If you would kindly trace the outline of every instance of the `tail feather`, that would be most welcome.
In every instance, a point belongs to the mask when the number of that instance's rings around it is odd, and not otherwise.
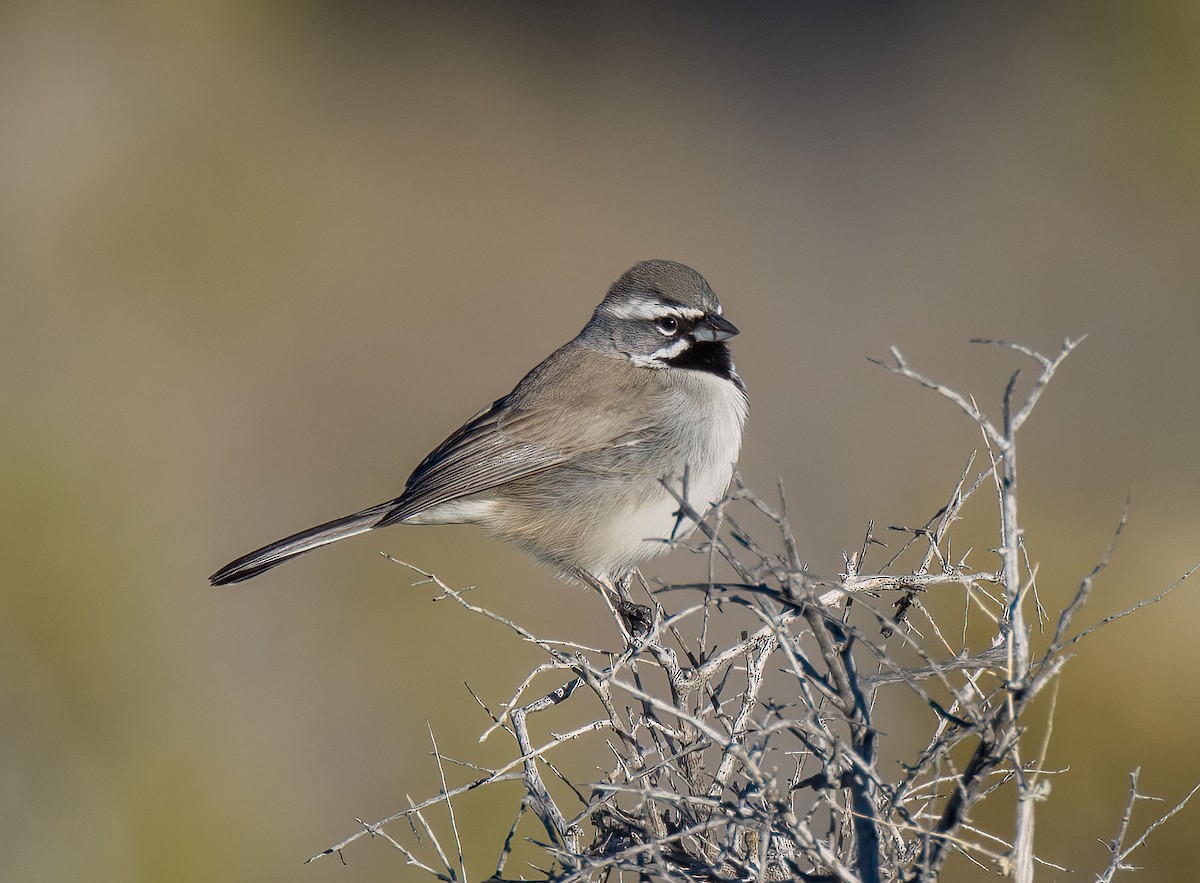
[[[366,532],[375,527],[391,508],[391,504],[384,504],[307,529],[249,553],[227,564],[210,577],[211,584],[217,586],[240,582],[249,579],[301,554],[344,538]]]

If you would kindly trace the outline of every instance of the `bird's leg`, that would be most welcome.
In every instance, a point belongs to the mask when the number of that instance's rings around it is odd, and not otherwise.
[[[636,636],[648,633],[653,625],[653,612],[650,607],[635,603],[632,599],[630,588],[632,572],[617,577],[613,582],[616,608],[627,628],[631,634]]]
[[[582,570],[573,570],[572,575],[598,591],[612,610],[619,618],[628,638],[648,633],[653,625],[653,614],[650,608],[633,602],[629,589],[631,574],[625,574],[611,581],[601,578]]]

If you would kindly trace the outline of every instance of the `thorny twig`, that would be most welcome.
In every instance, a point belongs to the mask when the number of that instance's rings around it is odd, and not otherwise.
[[[1200,784],[1193,787],[1176,805],[1153,822],[1128,846],[1124,845],[1136,801],[1154,799],[1138,793],[1138,782],[1140,774],[1140,767],[1130,772],[1130,786],[1127,800],[1117,835],[1107,845],[1111,855],[1110,861],[1104,871],[1097,875],[1097,883],[1108,883],[1121,871],[1137,869],[1125,863],[1129,856],[1144,844],[1152,832],[1182,810],[1196,793],[1200,791]]]
[[[908,538],[882,562],[868,564],[881,544],[870,526],[837,579],[822,580],[807,572],[791,527],[782,487],[778,507],[759,499],[737,479],[728,496],[702,519],[681,483],[664,483],[685,517],[700,523],[693,541],[671,540],[704,556],[706,579],[648,593],[655,610],[646,633],[632,633],[609,604],[624,649],[609,652],[564,639],[548,640],[466,598],[431,574],[412,568],[468,613],[486,617],[545,657],[499,704],[475,699],[489,717],[482,738],[505,732],[515,741],[517,757],[454,788],[443,782],[440,793],[363,829],[320,855],[340,853],[350,842],[405,817],[421,825],[446,870],[436,871],[388,836],[409,862],[446,881],[466,876],[460,852],[455,868],[429,829],[423,810],[498,782],[520,780],[523,790],[496,865],[496,881],[517,849],[541,856],[539,876],[554,881],[599,880],[614,871],[665,879],[842,881],[848,883],[937,880],[953,854],[1030,882],[1035,864],[1055,866],[1035,855],[1034,817],[1049,788],[1044,763],[1051,727],[1027,734],[1028,705],[1062,670],[1067,650],[1096,629],[1162,598],[1172,589],[1070,637],[1066,634],[1112,554],[1111,545],[1059,615],[1054,634],[1036,656],[1025,609],[1037,583],[1018,519],[1017,435],[1060,366],[1080,340],[1068,340],[1053,358],[1008,342],[984,341],[1032,359],[1041,371],[1022,398],[1015,373],[1003,391],[1000,421],[989,420],[976,400],[913,370],[896,349],[885,368],[947,398],[978,425],[988,459],[980,471],[973,451],[940,508],[917,528],[896,527]],[[898,724],[877,722],[879,693],[898,688],[928,715],[929,727],[915,755],[898,769],[880,762],[881,746]],[[1000,529],[991,567],[975,568],[951,546],[953,529],[980,487],[994,486]],[[1183,807],[1196,790],[1126,847],[1137,776],[1103,882],[1110,880],[1151,831]],[[1008,836],[969,824],[973,807],[1014,793]],[[949,592],[962,595],[960,620],[952,624],[922,601]],[[573,741],[594,745],[590,764],[570,774],[560,750]],[[702,596],[671,614],[662,605],[665,589]],[[989,624],[991,631],[968,640],[967,619],[976,612]],[[538,821],[549,842],[529,831],[517,842],[529,816]],[[548,738],[531,736],[532,723],[555,725]],[[776,539],[750,524],[764,518]],[[1040,601],[1035,599],[1036,623],[1045,621]]]

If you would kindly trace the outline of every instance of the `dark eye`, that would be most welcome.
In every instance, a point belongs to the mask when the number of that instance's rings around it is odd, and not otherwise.
[[[678,330],[679,324],[678,320],[672,316],[662,316],[655,320],[656,327],[663,335],[672,335]]]

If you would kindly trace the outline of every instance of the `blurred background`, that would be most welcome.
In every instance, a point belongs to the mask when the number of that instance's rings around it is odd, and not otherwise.
[[[1034,365],[968,339],[1006,337],[1054,354],[1066,335],[1090,335],[1052,385],[1022,438],[1022,513],[1044,603],[1057,610],[1102,553],[1132,489],[1131,521],[1079,624],[1084,625],[1165,588],[1200,557],[1200,353],[1200,7],[1191,2],[544,5],[226,2],[12,2],[0,9],[0,872],[2,880],[419,880],[380,839],[307,867],[304,858],[439,787],[428,728],[444,753],[492,764],[512,753],[502,737],[474,746],[487,721],[462,684],[497,706],[539,658],[498,628],[441,603],[379,551],[416,563],[538,632],[609,642],[612,628],[597,600],[469,528],[392,530],[331,547],[243,586],[209,589],[206,576],[231,558],[287,533],[396,495],[419,457],[581,327],[611,281],[638,259],[669,256],[703,271],[743,332],[733,346],[753,401],[741,472],[765,496],[783,480],[803,553],[817,573],[835,574],[867,524],[923,523],[945,500],[979,434],[945,402],[869,364],[896,344],[915,367],[975,396],[994,415],[1011,370]],[[1165,601],[1083,643],[1064,673],[1047,765],[1062,770],[1038,816],[1038,854],[1079,874],[1042,870],[1042,880],[1091,879],[1120,818],[1129,770],[1142,766],[1142,790],[1174,803],[1200,779],[1194,725],[1200,700],[1197,587],[1188,583]],[[1196,804],[1154,834],[1137,860],[1144,883],[1190,877],[1200,817]],[[459,803],[472,877],[489,875],[518,791]],[[962,862],[954,879],[984,879]]]

